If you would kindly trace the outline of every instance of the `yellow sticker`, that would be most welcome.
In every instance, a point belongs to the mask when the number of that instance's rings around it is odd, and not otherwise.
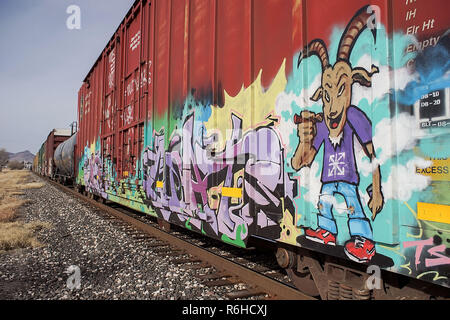
[[[444,205],[424,203],[417,202],[418,219],[449,224],[450,224],[450,206]]]
[[[163,181],[157,181],[156,184],[156,188],[163,188],[164,186],[164,185]]]
[[[433,181],[450,181],[450,162],[448,158],[436,159],[432,159],[428,158],[426,159],[432,161],[432,163],[430,167],[424,168],[416,168],[416,173],[427,176],[431,177]]]
[[[223,187],[222,190],[222,196],[227,197],[237,198],[241,198],[242,196],[242,189],[240,188],[231,188]]]
[[[129,176],[129,172],[128,171],[124,171],[123,174],[124,177],[128,177]]]

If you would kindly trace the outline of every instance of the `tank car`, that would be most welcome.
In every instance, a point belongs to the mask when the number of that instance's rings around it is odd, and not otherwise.
[[[63,184],[72,184],[74,176],[74,156],[76,141],[77,134],[75,133],[68,139],[59,145],[55,150],[54,156],[55,170],[55,177],[57,181]]]

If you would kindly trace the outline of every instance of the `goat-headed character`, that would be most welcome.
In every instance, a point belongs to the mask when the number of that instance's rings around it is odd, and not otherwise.
[[[353,68],[350,62],[351,51],[360,34],[367,28],[367,22],[374,18],[369,5],[359,10],[347,26],[341,38],[337,55],[337,61],[334,65],[330,65],[328,51],[323,41],[319,39],[311,41],[299,56],[298,67],[302,60],[313,55],[319,57],[322,67],[321,84],[310,99],[316,101],[323,100],[323,113],[318,114],[308,111],[302,111],[300,115],[295,115],[294,121],[298,126],[299,145],[291,161],[292,169],[297,170],[311,165],[320,147],[324,144],[324,151],[321,198],[318,205],[320,212],[318,219],[319,228],[315,231],[307,230],[306,236],[312,240],[327,244],[335,245],[337,229],[329,199],[336,193],[343,194],[350,212],[349,229],[353,240],[346,245],[346,252],[349,257],[358,262],[365,262],[371,259],[374,253],[374,246],[371,255],[367,256],[367,245],[371,246],[372,232],[370,221],[365,217],[357,188],[359,184],[359,176],[357,171],[353,146],[355,136],[372,162],[375,158],[375,154],[372,141],[371,123],[363,111],[351,104],[353,84],[357,83],[366,87],[371,87],[373,74],[378,73],[380,69],[373,65],[370,72],[360,67]],[[381,190],[381,179],[379,165],[373,172],[373,182],[370,192],[371,198],[368,205],[372,212],[372,220],[380,212],[383,206],[383,196]],[[355,245],[354,237],[358,237],[358,241],[368,240],[363,249]],[[375,40],[376,40],[376,29],[371,29]]]

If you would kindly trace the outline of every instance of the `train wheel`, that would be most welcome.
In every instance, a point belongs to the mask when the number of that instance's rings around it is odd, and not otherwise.
[[[306,294],[310,296],[316,297],[320,295],[319,291],[313,278],[308,268],[302,264],[302,256],[284,248],[278,248],[276,255],[277,261],[280,267],[284,268],[287,274],[297,289]]]

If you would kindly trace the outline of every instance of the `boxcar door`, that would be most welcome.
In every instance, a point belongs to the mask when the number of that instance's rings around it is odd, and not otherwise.
[[[135,7],[127,18],[122,30],[123,74],[123,91],[119,123],[119,150],[118,177],[120,181],[119,195],[133,201],[142,201],[142,197],[139,186],[142,184],[142,168],[141,157],[144,145],[144,126],[147,116],[146,100],[148,89],[148,64],[147,60],[148,53],[147,42],[149,41],[146,27],[147,22],[146,16],[148,13],[147,7],[141,3]]]

